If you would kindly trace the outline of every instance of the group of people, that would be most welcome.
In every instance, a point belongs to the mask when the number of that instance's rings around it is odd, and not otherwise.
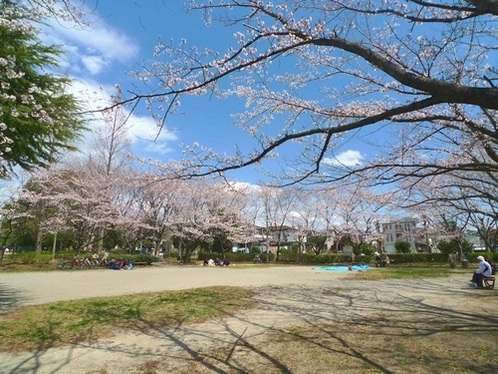
[[[477,259],[479,262],[478,268],[474,271],[471,281],[471,286],[475,288],[483,288],[483,279],[494,276],[496,272],[496,268],[494,263],[486,261],[483,256],[478,256]]]
[[[230,265],[230,261],[227,259],[221,259],[217,258],[215,259],[205,259],[203,262],[203,266],[226,266]]]
[[[134,265],[132,261],[120,260],[118,260],[112,259],[108,261],[107,266],[109,269],[116,270],[129,270],[133,269]]]
[[[98,252],[93,252],[91,256],[88,256],[83,260],[88,267],[97,266],[106,267],[110,269],[117,270],[125,269],[126,270],[131,270],[134,266],[132,261],[121,260],[117,260],[109,257],[109,251],[103,250],[100,256]]]

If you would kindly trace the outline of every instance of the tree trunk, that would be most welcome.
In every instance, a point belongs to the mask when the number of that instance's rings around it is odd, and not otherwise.
[[[42,250],[42,246],[43,234],[41,229],[38,229],[37,235],[36,239],[35,250],[37,254],[41,254]]]
[[[55,260],[56,255],[56,251],[57,235],[57,231],[54,235],[53,245],[52,252],[52,259]]]
[[[99,227],[97,231],[98,235],[97,246],[97,251],[102,251],[103,249],[103,243],[105,232],[105,228],[103,227]]]

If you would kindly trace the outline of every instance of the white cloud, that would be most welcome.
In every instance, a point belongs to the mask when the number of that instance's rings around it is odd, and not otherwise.
[[[95,75],[99,73],[105,68],[106,64],[106,62],[102,56],[81,56],[81,61],[84,66],[86,70],[90,72],[90,74]]]
[[[134,146],[139,146],[141,151],[146,153],[161,154],[165,154],[173,152],[169,142],[174,142],[178,139],[176,133],[172,132],[167,129],[163,128],[160,133],[156,123],[151,116],[141,115],[134,113],[130,114],[126,108],[122,108],[124,115],[129,116],[127,120],[128,128],[128,136]],[[80,79],[75,81],[71,89],[71,93],[78,97],[85,106],[84,110],[89,111],[96,111],[111,104],[111,94],[115,91],[115,87],[105,87],[94,81],[88,80]],[[103,120],[98,112],[92,115],[93,119],[88,123],[90,130],[94,130],[103,124]],[[91,135],[90,133],[77,145],[83,152],[92,143],[90,140]]]
[[[90,55],[101,55],[113,60],[122,61],[126,61],[136,57],[139,51],[139,46],[125,34],[118,31],[102,23],[97,23],[86,29],[77,29],[73,27],[65,28],[59,28],[54,30],[62,33],[62,39],[65,39],[84,47],[85,52]]]
[[[245,182],[235,181],[231,181],[233,182],[230,182],[231,187],[237,190],[243,191],[247,190],[256,192],[261,190],[261,186],[260,186],[256,184]]]
[[[140,143],[143,152],[158,155],[164,155],[173,152],[172,148],[169,144],[178,140],[177,134],[164,128],[159,133],[159,129],[155,121],[151,117],[145,116],[140,116],[132,115],[129,121],[130,125],[129,134],[134,144]]]
[[[131,36],[127,35],[127,31],[118,29],[111,26],[104,17],[92,19],[88,26],[80,26],[66,24],[60,19],[52,20],[50,27],[45,28],[47,43],[58,45],[62,47],[65,54],[61,63],[64,72],[70,75],[75,79],[71,92],[83,103],[85,112],[95,111],[87,126],[91,129],[76,146],[83,152],[88,151],[88,147],[93,143],[91,131],[102,125],[103,120],[97,111],[112,104],[111,96],[115,93],[114,83],[119,80],[125,68],[119,65],[134,61],[139,55],[139,42]],[[127,121],[128,127],[128,135],[134,149],[139,150],[140,156],[169,154],[174,150],[170,143],[178,140],[177,134],[164,128],[160,131],[154,119],[146,113],[135,112],[130,115],[126,108],[123,108],[124,116],[129,115]],[[97,16],[93,10],[90,15]]]
[[[104,72],[106,68],[112,67],[117,63],[125,63],[130,61],[137,57],[139,52],[139,44],[123,32],[113,28],[103,22],[102,18],[84,28],[65,24],[60,20],[54,20],[49,28],[45,29],[48,38],[50,38],[50,43],[62,46],[66,54],[65,59],[62,64],[72,72],[79,72],[83,71],[92,75],[96,75]]]
[[[148,144],[147,143],[143,149],[146,153],[148,153],[158,155],[163,155],[168,154],[173,152],[173,150],[171,147],[164,143],[160,143],[156,142],[152,142]]]
[[[349,167],[361,165],[363,161],[363,155],[358,151],[352,150],[348,150],[341,153],[333,158],[328,158],[324,159],[324,163],[331,166],[347,166]]]

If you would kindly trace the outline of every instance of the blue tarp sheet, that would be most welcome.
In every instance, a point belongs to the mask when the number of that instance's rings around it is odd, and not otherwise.
[[[317,267],[316,270],[319,271],[326,271],[341,272],[345,272],[349,271],[349,266],[343,265],[335,265],[333,266],[327,266]],[[352,271],[362,271],[369,270],[371,266],[364,264],[366,265],[352,265]]]

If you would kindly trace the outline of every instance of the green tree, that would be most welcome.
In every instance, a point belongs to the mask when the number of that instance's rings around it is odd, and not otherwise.
[[[44,45],[39,39],[33,16],[29,16],[29,10],[3,1],[0,4],[0,177],[5,178],[16,165],[26,170],[31,170],[37,167],[46,167],[57,159],[61,152],[75,149],[73,143],[83,128],[83,118],[79,111],[79,104],[75,97],[67,91],[72,81],[64,76],[57,75],[55,71],[58,67],[58,60],[62,51],[54,46]]]
[[[361,254],[366,255],[372,255],[373,253],[376,249],[375,245],[371,243],[366,243],[364,242],[359,244],[353,248],[353,252],[356,256],[360,256]]]
[[[472,252],[472,244],[466,240],[459,238],[455,238],[448,241],[440,241],[437,245],[438,250],[442,253],[448,255],[451,253],[456,252],[460,254],[464,254],[465,255]]]
[[[314,253],[318,255],[324,251],[327,237],[325,236],[319,235],[315,235],[310,238],[310,241],[311,247]]]
[[[397,254],[398,253],[409,253],[411,252],[410,247],[410,243],[405,241],[396,241],[394,245]]]

